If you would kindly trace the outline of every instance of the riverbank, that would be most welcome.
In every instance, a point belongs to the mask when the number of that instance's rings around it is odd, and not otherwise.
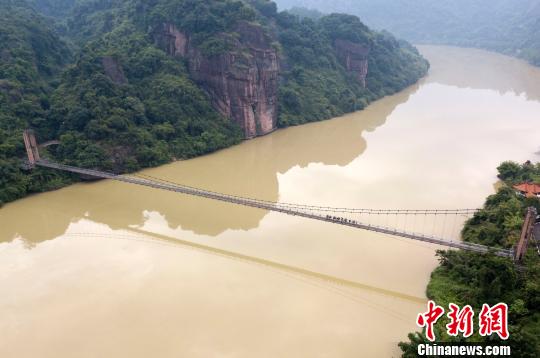
[[[483,304],[495,305],[502,302],[507,304],[509,309],[509,339],[504,342],[497,337],[482,337],[477,332],[465,342],[481,342],[496,345],[511,345],[512,356],[521,357],[540,357],[540,260],[535,242],[530,242],[528,252],[520,268],[510,260],[492,255],[482,255],[460,251],[439,251],[437,255],[441,264],[432,272],[426,293],[428,298],[445,308],[454,303],[461,307],[470,304],[475,312],[480,312]],[[536,198],[526,198],[516,193],[512,186],[519,182],[540,178],[540,164],[535,165],[529,164],[520,165],[508,162],[499,167],[499,177],[505,183],[495,194],[488,197],[482,210],[466,223],[461,235],[464,241],[508,248],[514,247],[519,239],[524,216],[527,208],[533,206],[540,210],[540,200]],[[398,344],[403,352],[403,357],[416,357],[418,343],[429,343],[421,333],[410,333],[409,341]],[[435,328],[437,343],[448,342],[463,342],[463,338],[449,336],[446,332],[447,319],[440,319]]]
[[[33,129],[40,141],[59,141],[59,145],[49,149],[54,161],[73,166],[98,169],[118,173],[127,173],[168,163],[174,158],[189,159],[237,144],[240,140],[268,133],[276,128],[331,118],[365,108],[372,101],[397,92],[415,83],[426,74],[429,64],[413,46],[386,33],[372,32],[355,16],[334,14],[308,24],[285,12],[279,14],[272,3],[221,1],[208,1],[201,5],[188,5],[178,14],[163,9],[172,5],[167,1],[156,1],[133,12],[136,1],[110,2],[103,6],[87,6],[77,3],[66,13],[33,8],[24,1],[0,5],[0,12],[8,41],[0,50],[4,65],[0,73],[0,202],[10,202],[31,193],[59,187],[74,179],[50,171],[25,172],[20,169],[20,160],[26,155],[20,138],[24,129]],[[40,14],[42,10],[58,16],[56,25]],[[205,26],[193,26],[191,17],[197,17]],[[122,19],[103,27],[109,17]]]
[[[331,224],[105,180],[93,183],[80,183],[9,203],[0,209],[0,263],[1,290],[10,294],[0,296],[0,356],[59,358],[81,355],[145,358],[149,356],[206,358],[215,355],[262,358],[311,356],[368,357],[397,357],[400,353],[397,343],[416,328],[416,314],[425,310],[425,291],[432,271],[438,266],[434,246]],[[454,209],[479,207],[492,192],[496,166],[509,157],[523,162],[539,149],[540,77],[523,62],[484,51],[437,47],[421,49],[433,65],[429,75],[416,85],[372,103],[367,109],[334,119],[289,128],[200,157],[144,170],[142,174],[209,190],[277,202],[352,208]],[[43,333],[30,345],[26,344],[36,331]],[[468,78],[471,86],[456,81]],[[284,266],[303,270],[280,270]],[[338,283],[355,282],[354,287]],[[264,260],[275,264],[257,265]],[[318,275],[298,275],[307,271]],[[330,282],[318,278],[338,278]]]
[[[22,170],[16,166],[17,158],[11,158],[5,162],[0,159],[0,171],[7,174],[0,182],[0,208],[6,203],[23,198],[29,195],[41,193],[60,189],[78,182],[81,180],[78,176],[71,174],[38,167],[28,170]],[[50,158],[52,162],[58,160],[69,165],[80,165],[85,168],[89,165],[81,165],[77,158],[88,154],[75,153],[72,135],[63,137],[64,142],[57,141],[61,148],[53,147],[53,154],[44,149],[41,157]],[[240,144],[245,141],[253,140],[262,136],[253,137],[242,140],[240,136],[231,131],[231,138],[222,141],[211,150],[205,150],[200,153],[183,158],[182,160],[192,159],[203,156],[212,154],[224,149]],[[120,174],[127,174],[168,164],[174,163],[175,157],[166,160],[162,159],[134,167],[130,170],[129,166],[120,171],[111,169],[110,167],[100,168]],[[270,136],[277,131],[310,123],[336,119],[334,115],[326,116],[317,117],[310,121],[286,124],[274,129],[266,135]],[[372,100],[361,98],[367,106],[386,97],[393,95],[414,86],[425,77],[420,77],[412,84],[395,92],[387,89],[382,96],[375,95]],[[86,148],[91,156],[96,149],[95,145],[89,143],[90,148]],[[55,158],[54,153],[64,153],[59,157],[65,160]],[[20,159],[21,166],[24,159]]]

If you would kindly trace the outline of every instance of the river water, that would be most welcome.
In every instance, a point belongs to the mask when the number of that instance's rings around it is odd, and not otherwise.
[[[436,265],[435,246],[329,224],[109,181],[80,184],[18,201],[0,208],[0,357],[387,357],[400,355],[396,344],[415,329],[415,315],[425,309],[425,289],[431,271]],[[343,207],[397,208],[473,208],[481,205],[485,197],[494,191],[497,165],[504,160],[537,160],[540,147],[540,70],[516,59],[477,50],[429,46],[420,49],[432,64],[429,76],[411,88],[372,104],[366,110],[323,122],[286,129],[207,156],[147,170],[145,174],[211,190],[275,201]]]

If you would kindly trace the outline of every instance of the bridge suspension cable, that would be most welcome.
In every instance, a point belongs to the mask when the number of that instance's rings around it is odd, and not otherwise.
[[[249,200],[251,201],[269,204],[274,204],[286,207],[301,209],[332,212],[337,213],[342,213],[361,214],[365,213],[381,215],[454,215],[470,215],[479,211],[481,209],[381,209],[359,208],[347,208],[311,205],[270,201],[221,193],[208,190],[205,189],[206,192],[228,196],[232,198]],[[169,184],[195,190],[202,190],[202,189],[156,177],[146,174],[138,173],[136,174],[129,174],[128,176]]]
[[[366,223],[370,226],[394,227],[406,232],[414,232],[428,234],[428,232],[425,228],[425,222],[428,221],[432,222],[431,236],[435,236],[438,227],[442,228],[438,237],[445,237],[446,234],[449,239],[459,239],[460,235],[460,230],[464,221],[480,209],[431,209],[425,210],[411,209],[368,209],[346,208],[315,206],[309,205],[267,201],[259,199],[249,198],[208,191],[214,194],[223,195],[227,195],[233,198],[243,200],[247,200],[268,205],[274,205],[291,210],[302,211],[312,213],[320,213],[337,215],[341,218],[345,215],[349,219],[354,218],[353,222],[362,222]],[[161,182],[195,190],[202,190],[200,189],[146,174],[139,173],[129,175],[153,181]],[[415,231],[419,220],[422,220],[424,227],[419,231]],[[380,218],[384,216],[385,225],[383,225]],[[393,226],[389,223],[394,221]]]
[[[221,193],[180,184],[143,174],[118,175],[113,173],[75,167],[41,160],[36,160],[34,165],[100,178],[108,179],[205,198],[292,215],[385,234],[455,248],[482,253],[492,252],[499,256],[512,257],[513,251],[460,241],[459,237],[460,227],[468,218],[476,213],[479,209],[451,209],[447,210],[433,209],[428,210],[378,209],[357,209],[328,207],[276,202]],[[449,216],[454,216],[454,228],[449,232],[446,223]],[[423,228],[420,233],[416,227],[417,221],[423,221]],[[436,231],[438,227],[442,228],[440,234]],[[432,225],[432,231],[425,229]]]

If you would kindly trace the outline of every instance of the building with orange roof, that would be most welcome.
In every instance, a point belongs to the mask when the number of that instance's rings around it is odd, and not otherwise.
[[[540,197],[540,185],[536,184],[528,183],[520,183],[522,184],[515,185],[512,187],[522,195],[529,198],[532,197]]]

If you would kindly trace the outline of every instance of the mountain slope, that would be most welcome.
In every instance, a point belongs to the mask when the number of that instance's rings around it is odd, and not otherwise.
[[[49,23],[22,1],[11,0],[0,2],[0,195],[0,203],[13,200],[29,192],[49,189],[60,185],[61,180],[54,174],[49,174],[45,183],[38,183],[44,173],[37,171],[30,175],[23,174],[19,168],[20,157],[24,155],[24,147],[21,140],[22,130],[28,127],[41,128],[43,133],[47,133],[47,112],[50,105],[49,98],[52,88],[52,81],[70,58],[70,53],[67,47],[53,31]]]
[[[295,6],[313,8],[326,13],[335,12],[345,12],[359,16],[362,21],[377,29],[386,29],[397,35],[415,43],[431,43],[483,48],[500,52],[523,58],[536,65],[540,65],[540,0],[452,0],[446,1],[424,0],[338,0],[331,2],[319,0],[276,0],[281,9],[286,9]]]
[[[403,41],[399,41],[389,34],[372,32],[354,16],[333,14],[316,21],[308,19],[301,20],[286,13],[281,13],[277,20],[281,28],[279,36],[283,49],[286,68],[283,75],[285,82],[281,89],[281,97],[280,125],[284,126],[328,118],[364,108],[370,101],[396,92],[415,82],[424,75],[427,69],[427,62],[421,58],[416,49]]]
[[[414,82],[425,73],[427,66],[413,47],[387,34],[373,33],[354,17],[339,15],[316,22],[298,19],[285,13],[277,13],[272,2],[262,0],[250,1],[256,10],[240,2],[229,2],[173,1],[135,2],[120,5],[110,2],[110,8],[104,12],[102,3],[98,3],[96,12],[88,12],[89,5],[84,5],[84,10],[75,9],[77,23],[69,20],[71,32],[90,38],[99,36],[118,25],[106,20],[114,18],[115,23],[128,22],[145,37],[173,57],[186,60],[191,78],[210,94],[214,105],[223,115],[233,118],[244,130],[247,138],[274,130],[276,121],[281,126],[323,119],[362,108],[372,100],[401,89]],[[262,99],[255,95],[235,103],[234,99],[243,92],[242,85],[225,79],[234,73],[239,81],[249,82],[247,93],[259,88],[265,94]],[[365,68],[345,68],[356,44],[358,61],[367,60]],[[354,40],[347,46],[342,41],[348,32],[365,33],[363,37]],[[249,68],[255,68],[269,78],[264,79],[252,78]],[[251,116],[247,107],[259,102],[267,102]],[[208,67],[223,67],[220,73],[207,73]],[[332,21],[349,27],[338,30],[333,28]],[[354,70],[367,71],[359,77]],[[277,100],[275,93],[289,102]],[[215,83],[227,83],[225,89]],[[126,21],[121,16],[131,13]],[[302,96],[295,95],[301,88]],[[277,76],[282,86],[277,86]]]
[[[208,153],[234,144],[242,139],[266,134],[280,127],[324,119],[363,108],[371,101],[400,90],[415,82],[427,72],[428,64],[413,47],[387,33],[374,33],[353,16],[333,15],[315,21],[277,12],[275,3],[264,0],[241,1],[227,0],[109,0],[49,1],[37,0],[33,3],[57,21],[57,26],[76,49],[75,59],[60,76],[50,72],[54,89],[43,92],[46,105],[38,117],[44,120],[23,121],[16,131],[9,134],[10,140],[19,144],[22,127],[31,126],[36,130],[41,140],[60,139],[60,145],[49,148],[47,154],[55,160],[81,166],[124,172]],[[0,200],[8,201],[25,194],[25,189],[14,195],[4,195],[0,188]],[[6,186],[18,186],[8,180]],[[16,154],[22,156],[20,145]]]

